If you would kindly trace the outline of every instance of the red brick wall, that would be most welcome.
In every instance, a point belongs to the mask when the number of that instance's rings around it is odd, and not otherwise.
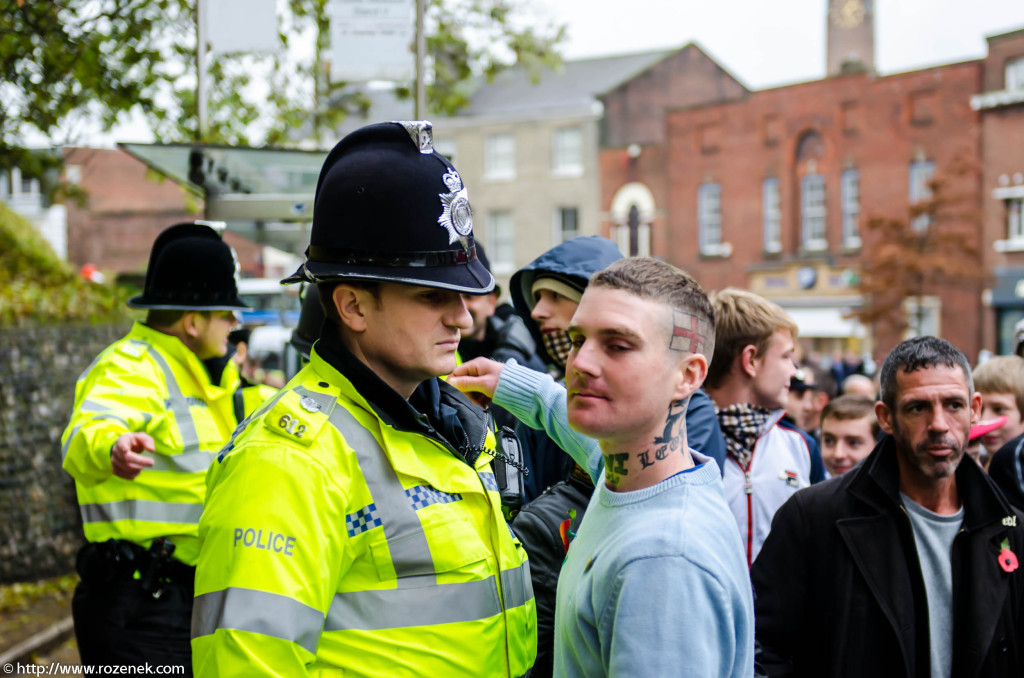
[[[80,187],[87,192],[85,205],[67,204],[67,225],[68,261],[76,267],[91,262],[101,270],[117,272],[143,272],[147,266],[150,249],[157,235],[165,228],[176,223],[201,218],[187,210],[185,188],[170,179],[160,181],[147,177],[145,164],[121,150],[80,148],[66,149],[65,166],[79,166],[81,174]],[[260,274],[259,245],[229,233],[224,239],[236,249],[243,273],[254,275]]]
[[[680,109],[667,113],[665,150],[659,154],[646,147],[633,171],[636,179],[648,184],[665,210],[665,233],[652,252],[690,271],[707,289],[748,285],[750,268],[767,262],[828,261],[837,268],[856,267],[860,252],[842,249],[841,172],[849,165],[860,170],[861,226],[872,216],[907,218],[910,162],[919,158],[934,161],[938,173],[960,156],[977,165],[980,140],[979,116],[969,106],[970,97],[980,90],[981,62],[968,62],[879,78],[864,74],[843,76],[751,93],[745,100]],[[800,208],[796,157],[798,140],[807,132],[816,132],[824,142],[817,170],[826,177],[827,251],[823,254],[800,253]],[[973,358],[980,347],[978,289],[942,290],[942,334]],[[697,251],[697,188],[706,181],[720,182],[722,190],[723,241],[732,244],[733,254],[726,258],[706,258]],[[782,203],[782,253],[770,256],[763,252],[762,181],[768,175],[778,176]],[[625,177],[616,148],[602,153],[602,199],[605,210]],[[876,355],[883,356],[899,338],[893,333],[877,327]],[[955,190],[968,193],[977,207],[978,175],[962,176]],[[650,164],[643,162],[650,150]]]
[[[664,138],[664,113],[666,109],[693,105],[698,103],[739,98],[747,94],[745,87],[704,53],[699,47],[692,43],[601,97],[605,108],[602,124],[602,146],[607,147],[624,147],[632,143],[643,144],[661,143]]]
[[[1024,175],[1024,102],[1011,105],[981,110],[981,155],[983,159],[980,195],[984,218],[981,242],[984,266],[988,272],[997,267],[1024,267],[1024,252],[996,252],[994,242],[1008,238],[1006,202],[993,196],[994,190],[1006,184],[1015,185],[1015,175]],[[1005,65],[1008,60],[1024,56],[1024,30],[988,38],[989,53],[984,62],[984,92],[1004,90]],[[982,323],[984,347],[994,351],[997,347],[996,315],[991,307],[984,309]]]
[[[1024,55],[1024,29],[988,38],[988,53],[984,61],[984,72],[983,91],[999,91],[1004,89],[1005,64],[1009,60]]]

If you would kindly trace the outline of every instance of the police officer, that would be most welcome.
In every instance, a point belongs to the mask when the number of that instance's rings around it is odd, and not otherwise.
[[[429,122],[372,124],[348,135],[328,155],[319,178],[307,260],[287,282],[316,282],[327,318],[307,366],[234,437],[211,468],[206,508],[201,521],[193,633],[194,669],[200,676],[299,675],[320,671],[355,676],[520,676],[532,665],[536,647],[535,610],[526,555],[504,521],[492,465],[494,445],[486,414],[437,377],[452,372],[460,334],[472,321],[460,295],[489,293],[495,282],[476,257],[470,206],[459,173],[432,148]]]
[[[190,668],[189,635],[195,562],[198,556],[197,524],[205,495],[205,471],[236,425],[231,396],[239,384],[238,370],[230,363],[212,378],[203,362],[224,354],[237,309],[245,308],[237,293],[235,253],[209,224],[199,222],[174,225],[161,233],[153,244],[143,293],[129,300],[130,307],[148,310],[145,323],[135,323],[127,336],[105,349],[77,382],[73,415],[63,437],[63,467],[74,477],[87,544],[79,552],[76,565],[81,578],[71,602],[79,650],[84,665],[175,665]]]

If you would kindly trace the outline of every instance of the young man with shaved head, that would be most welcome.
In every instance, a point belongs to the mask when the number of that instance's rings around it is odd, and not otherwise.
[[[581,455],[579,447],[566,446],[595,479],[596,489],[560,575],[556,611],[555,674],[562,676],[638,675],[749,676],[753,673],[752,599],[742,546],[726,501],[717,466],[688,446],[685,421],[688,399],[702,384],[714,345],[714,316],[706,294],[692,278],[670,264],[647,258],[622,259],[592,277],[569,327],[571,343],[566,372],[567,398],[547,403],[550,420],[567,415],[573,430],[599,440],[600,448]],[[491,396],[517,378],[513,367],[507,380],[500,365],[479,362],[457,385]]]

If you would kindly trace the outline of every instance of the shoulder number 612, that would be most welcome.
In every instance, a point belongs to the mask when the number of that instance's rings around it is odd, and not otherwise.
[[[307,426],[303,424],[296,418],[289,414],[284,414],[279,421],[279,426],[291,434],[298,438],[302,438]]]

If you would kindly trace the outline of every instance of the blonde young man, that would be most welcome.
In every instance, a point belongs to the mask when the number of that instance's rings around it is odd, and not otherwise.
[[[715,324],[706,295],[694,280],[672,265],[646,258],[626,258],[593,275],[569,327],[571,343],[566,372],[567,395],[545,402],[545,429],[561,438],[558,429],[565,417],[575,431],[597,440],[600,448],[581,453],[580,446],[564,446],[594,478],[596,489],[558,579],[554,675],[580,677],[624,675],[751,676],[753,671],[752,603],[742,546],[734,528],[715,463],[687,446],[685,419],[688,399],[702,384],[714,344]],[[459,387],[490,398],[502,390],[505,402],[526,404],[535,394],[550,393],[549,378],[484,360],[465,365]]]
[[[727,450],[724,479],[726,495],[745,545],[748,565],[754,561],[769,530],[774,512],[796,491],[823,479],[824,471],[817,444],[808,434],[783,421],[791,379],[796,371],[793,356],[797,334],[797,325],[779,306],[755,294],[728,287],[712,296],[716,325],[715,359],[710,365],[705,389],[715,403]]]

